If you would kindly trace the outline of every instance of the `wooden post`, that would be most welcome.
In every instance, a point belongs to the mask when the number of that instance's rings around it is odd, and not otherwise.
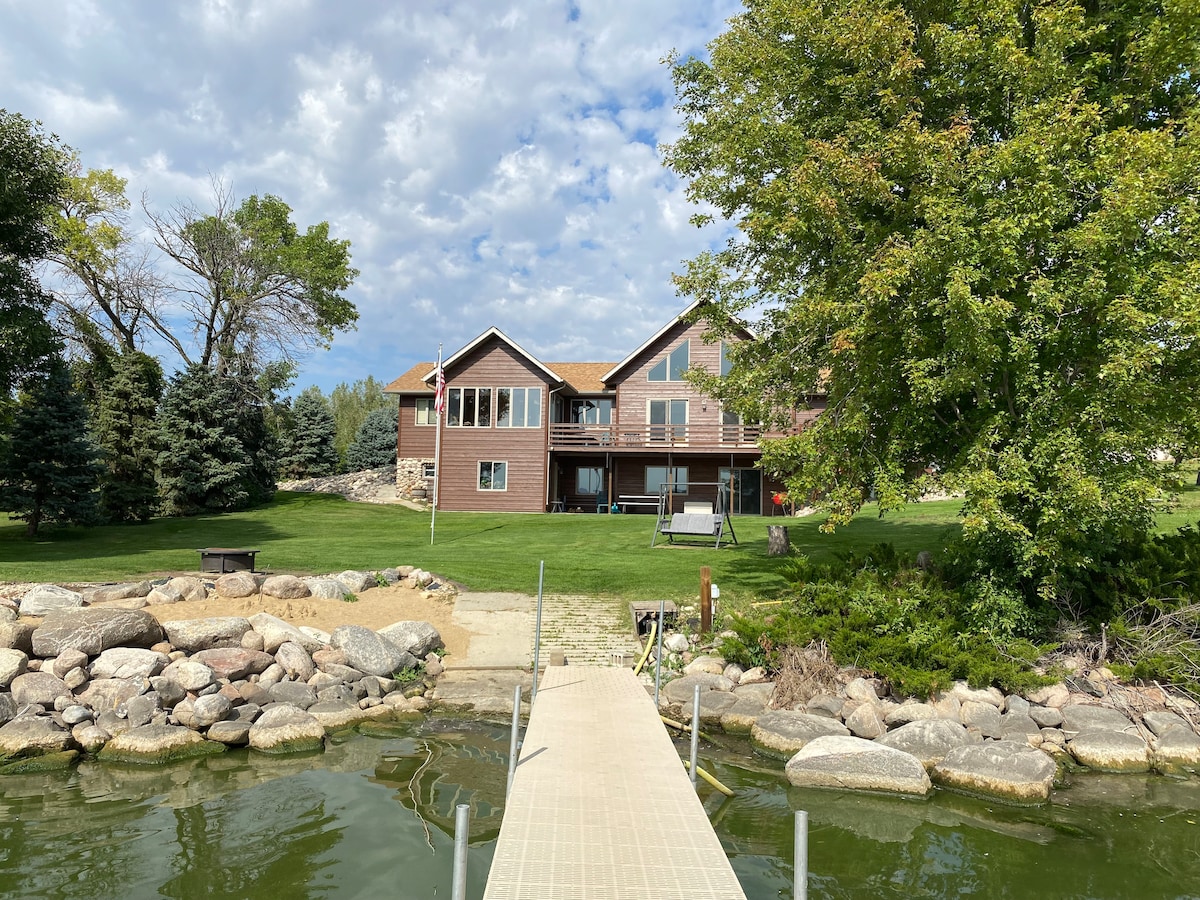
[[[711,567],[703,565],[700,569],[700,600],[701,604],[700,627],[701,634],[709,633],[712,629]]]
[[[767,553],[768,557],[784,556],[788,555],[790,548],[790,541],[787,526],[775,525],[768,525],[768,544]]]

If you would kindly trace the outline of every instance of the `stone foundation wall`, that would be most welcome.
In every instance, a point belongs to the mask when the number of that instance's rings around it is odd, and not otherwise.
[[[429,481],[423,474],[423,466],[435,464],[433,458],[403,458],[397,460],[396,475],[396,487],[398,495],[406,499],[412,499],[413,491],[418,489],[427,490],[431,487]]]

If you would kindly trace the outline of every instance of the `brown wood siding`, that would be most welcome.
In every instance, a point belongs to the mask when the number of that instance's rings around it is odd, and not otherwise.
[[[448,510],[503,511],[544,511],[546,507],[546,434],[550,385],[543,373],[499,339],[491,339],[475,348],[446,372],[446,388],[493,388],[493,423],[486,427],[442,426],[439,490],[439,507]],[[541,426],[536,428],[500,428],[495,425],[495,389],[504,387],[541,387]],[[503,491],[478,490],[479,462],[505,462],[507,469],[507,488]]]
[[[402,394],[399,398],[399,410],[397,452],[398,457],[402,459],[417,458],[433,458],[436,440],[436,426],[416,425],[416,396]]]

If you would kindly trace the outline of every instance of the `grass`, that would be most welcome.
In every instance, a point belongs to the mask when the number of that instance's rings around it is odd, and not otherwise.
[[[33,542],[24,537],[24,523],[14,521],[0,527],[0,580],[68,583],[119,580],[164,573],[195,571],[199,561],[196,548],[220,546],[258,548],[258,567],[275,572],[312,574],[403,565],[419,566],[476,590],[536,592],[539,560],[546,561],[546,592],[620,597],[631,600],[682,599],[698,595],[700,565],[710,565],[713,579],[727,599],[769,597],[785,587],[790,559],[766,557],[766,524],[788,524],[793,550],[819,561],[849,550],[889,541],[904,555],[937,550],[957,532],[958,501],[920,503],[880,518],[875,507],[867,507],[850,524],[829,535],[819,533],[820,517],[789,519],[740,516],[733,519],[740,544],[721,548],[650,546],[654,519],[643,515],[610,516],[439,512],[435,545],[429,546],[429,515],[402,507],[352,503],[334,495],[280,493],[270,505],[244,512],[179,519],[157,519],[145,524],[47,530]],[[1179,510],[1161,516],[1160,527],[1165,530],[1200,519],[1200,488],[1186,488]]]

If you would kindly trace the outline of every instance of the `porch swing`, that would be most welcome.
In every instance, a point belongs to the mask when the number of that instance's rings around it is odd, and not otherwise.
[[[696,538],[713,542],[714,549],[719,549],[723,540],[734,544],[738,543],[729,512],[729,490],[727,484],[720,482],[689,482],[681,484],[684,490],[676,490],[680,483],[665,483],[660,486],[655,530],[651,543],[652,549],[660,535],[665,535],[669,543],[674,544],[676,540],[696,542]],[[675,493],[689,493],[692,488],[716,488],[716,510],[709,501],[685,501],[683,512],[673,512],[671,501]]]

